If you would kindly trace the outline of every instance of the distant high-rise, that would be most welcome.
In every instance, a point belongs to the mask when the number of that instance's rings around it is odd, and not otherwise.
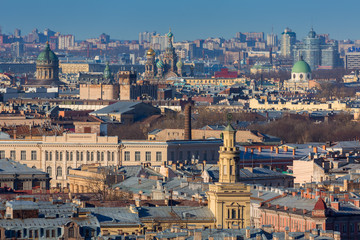
[[[21,30],[20,29],[16,29],[15,28],[14,33],[15,38],[20,38],[21,36]]]
[[[156,34],[156,32],[149,32],[145,31],[147,32],[140,32],[139,35],[139,44],[144,44],[142,43],[146,42],[150,43],[151,41],[152,36],[155,36]]]
[[[271,34],[267,34],[267,46],[272,47],[274,47],[278,45],[278,38],[276,34],[272,33]]]
[[[281,56],[286,57],[291,57],[293,54],[293,48],[296,42],[296,33],[291,30],[292,29],[286,28],[282,34],[281,43]]]
[[[304,38],[303,43],[299,43],[295,45],[293,50],[294,56],[294,62],[299,61],[302,57],[310,66],[312,70],[316,69],[320,67],[325,68],[333,68],[339,65],[339,60],[338,47],[337,42],[333,42],[325,43],[325,38],[317,35],[313,29],[306,35],[308,36]]]
[[[58,48],[60,49],[64,49],[62,50],[69,48],[69,47],[73,47],[75,44],[75,39],[74,35],[60,35],[58,38]]]

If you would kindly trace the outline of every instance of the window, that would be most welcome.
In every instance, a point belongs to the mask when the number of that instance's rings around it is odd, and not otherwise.
[[[56,174],[57,177],[61,177],[62,175],[62,169],[59,165],[59,167],[57,167],[56,171],[57,169]]]
[[[70,161],[73,161],[73,152],[70,152]]]
[[[173,162],[175,159],[175,153],[173,151],[170,153],[171,159]]]
[[[58,161],[59,161],[59,152],[57,151],[55,151],[55,160]]]
[[[109,150],[107,153],[107,160],[110,161],[111,161],[111,152]]]
[[[13,150],[11,150],[10,153],[10,157],[12,160],[16,160],[16,152]]]
[[[87,161],[90,161],[90,153],[91,152],[87,151]]]
[[[21,151],[21,160],[26,160],[26,151]]]
[[[234,209],[231,210],[232,214],[232,219],[236,219],[236,210]]]
[[[346,233],[347,231],[347,224],[345,223],[343,223],[342,226],[343,229],[342,230],[343,233]]]
[[[66,151],[66,161],[69,161],[69,153],[70,152]]]
[[[49,159],[49,152],[47,151],[45,151],[45,160],[48,161]]]
[[[80,156],[79,151],[76,151],[76,161],[79,161],[80,160]]]
[[[101,161],[104,161],[104,152],[101,152]]]
[[[350,223],[350,232],[352,232],[353,234],[354,230],[354,223]]]
[[[49,165],[46,169],[46,171],[49,175],[51,178],[52,174],[52,169]]]
[[[35,151],[31,151],[31,160],[37,160],[37,152]]]
[[[116,153],[112,152],[112,157],[111,161],[114,161],[115,159],[114,154]]]
[[[94,152],[91,152],[91,161],[94,161]]]
[[[203,160],[207,160],[207,151],[204,151],[204,156]]]
[[[151,161],[151,152],[146,152],[146,156],[145,154],[146,159],[144,160],[148,161]]]
[[[124,161],[130,161],[130,152],[129,151],[125,151],[124,156]]]
[[[101,152],[97,151],[97,161],[98,161],[102,160],[100,158],[100,153]]]
[[[81,152],[80,155],[80,161],[83,161],[83,152]]]
[[[0,152],[0,159],[4,159],[5,157],[5,152],[6,151],[2,150]]]
[[[49,160],[52,161],[52,156],[53,156],[52,152],[49,152]]]
[[[179,160],[183,160],[183,152],[181,150],[179,153]]]
[[[191,151],[187,151],[187,160],[191,160]]]
[[[162,152],[156,152],[156,161],[162,161]]]
[[[74,238],[75,237],[74,228],[75,227],[70,227],[68,230],[68,237],[70,238]]]
[[[141,160],[140,157],[140,153],[141,152],[137,151],[135,153],[135,161],[140,161]]]
[[[60,161],[64,160],[63,159],[63,152],[60,151]]]

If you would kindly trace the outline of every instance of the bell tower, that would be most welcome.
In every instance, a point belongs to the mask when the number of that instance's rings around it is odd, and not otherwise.
[[[236,147],[236,130],[229,124],[224,130],[222,134],[223,140],[223,146],[220,147],[218,164],[219,168],[219,182],[209,185],[209,191],[207,192],[208,200],[208,206],[216,218],[216,227],[221,228],[232,228],[235,224],[241,228],[244,228],[250,225],[250,187],[240,182],[239,183],[240,175],[240,152],[238,147]]]

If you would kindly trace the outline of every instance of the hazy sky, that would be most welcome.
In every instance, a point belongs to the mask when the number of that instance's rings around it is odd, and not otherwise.
[[[229,38],[235,36],[235,32],[262,31],[268,34],[273,28],[275,33],[280,34],[285,27],[289,27],[297,33],[298,39],[302,39],[313,25],[316,33],[329,33],[331,38],[339,39],[360,39],[359,22],[359,15],[360,1],[352,0],[340,1],[336,0],[236,0],[135,0],[0,0],[0,25],[4,34],[13,33],[14,29],[18,28],[22,30],[22,35],[29,33],[32,29],[37,28],[42,31],[46,28],[66,34],[72,34],[76,35],[76,40],[97,37],[103,32],[109,34],[112,39],[138,39],[138,33],[142,31],[156,31],[164,35],[171,26],[177,41],[211,37],[220,37]]]

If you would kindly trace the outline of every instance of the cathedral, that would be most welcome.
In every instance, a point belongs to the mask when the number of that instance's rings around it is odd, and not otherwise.
[[[59,79],[59,62],[58,58],[55,53],[51,50],[48,41],[43,51],[39,54],[37,59],[36,62],[36,79],[29,80],[25,85],[27,86],[42,87],[49,87],[63,85],[63,84]]]
[[[168,39],[168,46],[163,54],[157,58],[155,52],[151,47],[146,53],[146,59],[144,79],[149,81],[160,80],[166,79],[174,77],[181,77],[183,72],[183,64],[181,58],[179,58],[175,52],[175,48],[173,46],[173,34],[170,29],[168,34],[166,35]]]

